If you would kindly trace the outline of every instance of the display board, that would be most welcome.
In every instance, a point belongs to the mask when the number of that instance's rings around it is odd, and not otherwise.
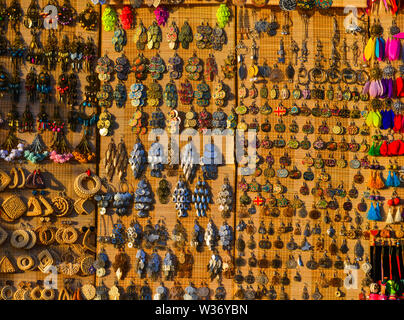
[[[100,82],[97,111],[99,118],[89,129],[91,147],[96,157],[88,163],[54,163],[49,159],[37,164],[24,160],[2,162],[1,169],[12,176],[12,168],[22,168],[26,176],[39,168],[45,180],[45,194],[38,188],[6,188],[1,195],[2,205],[11,195],[17,195],[26,204],[42,195],[50,202],[64,190],[74,210],[64,218],[52,213],[49,221],[41,221],[45,214],[0,222],[10,237],[13,230],[26,229],[29,224],[39,237],[43,223],[57,230],[70,225],[78,231],[75,244],[37,244],[32,250],[16,249],[6,239],[0,250],[15,266],[18,256],[28,254],[36,259],[41,251],[48,249],[58,268],[56,278],[38,269],[0,274],[1,286],[10,285],[16,299],[32,298],[31,289],[57,279],[56,297],[65,298],[63,288],[67,289],[69,299],[151,299],[165,287],[167,299],[197,299],[357,300],[364,291],[368,296],[370,283],[380,280],[380,246],[397,255],[400,267],[393,266],[394,275],[403,267],[399,237],[402,223],[387,223],[389,208],[395,215],[401,204],[390,206],[388,200],[402,197],[401,181],[395,188],[387,185],[389,171],[402,177],[400,157],[376,157],[368,151],[378,144],[375,135],[383,134],[382,141],[402,140],[400,130],[381,130],[367,120],[369,111],[392,108],[398,114],[401,107],[392,107],[401,99],[392,98],[390,106],[382,96],[382,106],[375,106],[373,97],[361,97],[362,90],[377,65],[384,71],[384,67],[392,65],[396,70],[390,78],[398,78],[401,60],[364,61],[363,54],[378,18],[384,29],[383,36],[387,40],[393,17],[390,13],[374,9],[369,17],[361,10],[367,6],[363,1],[336,2],[328,9],[282,11],[276,2],[261,7],[249,2],[240,6],[227,4],[232,16],[223,28],[218,27],[217,11],[222,4],[211,1],[185,1],[179,4],[163,3],[169,14],[167,22],[157,27],[154,7],[144,4],[135,10],[133,27],[125,31],[126,45],[116,50],[123,38],[117,37],[118,24],[106,31],[106,11],[113,9],[120,18],[123,10],[127,10],[129,1],[94,7],[99,14],[98,29],[88,32],[80,25],[58,27],[55,33],[61,48],[64,35],[73,43],[76,36],[95,42],[97,55],[113,62],[112,80],[101,78],[106,69],[92,67]],[[73,108],[60,99],[61,56],[56,70],[50,70],[52,91],[46,103],[29,103],[27,95],[27,75],[34,63],[21,64],[22,91],[15,109],[21,119],[28,103],[36,121],[42,104],[51,119],[55,119],[54,106],[58,105],[61,118],[68,127]],[[181,156],[191,141],[196,146],[198,161],[212,142],[220,151],[221,164],[214,179],[207,179],[199,162],[191,180],[187,179]],[[210,201],[199,217],[193,203],[184,217],[173,200],[178,180],[185,180],[191,194],[204,181]],[[75,203],[80,198],[75,190],[76,177],[88,171],[102,179],[101,191],[84,203],[91,213],[81,215]],[[194,91],[192,104],[184,102],[180,89],[189,75],[187,67],[193,57],[199,57],[202,66],[201,78],[188,81],[196,92],[206,83],[211,96],[205,108]],[[156,164],[130,165],[141,158],[130,153],[140,144],[150,158],[154,147],[163,146],[164,157],[178,154],[180,164],[176,166]],[[206,25],[220,29],[225,40],[217,49],[201,48],[196,34]],[[141,195],[143,180],[151,192],[152,209],[142,211],[143,200],[130,200],[130,206],[115,204],[117,195]],[[180,31],[186,22],[193,32],[193,40],[186,49],[180,41],[173,48],[169,41],[174,23]],[[79,108],[86,97],[89,73],[83,64],[83,69],[66,71],[78,75],[77,101],[72,106]],[[140,23],[150,32],[153,23],[161,44],[142,48],[136,43]],[[159,58],[163,59],[164,71],[160,76],[149,72],[143,80],[135,70],[141,54],[149,68],[158,67]],[[233,192],[229,213],[222,216],[220,198],[225,181]],[[83,137],[84,128],[79,126],[75,132],[66,128],[66,138],[73,151]],[[73,275],[61,272],[60,265],[72,261],[85,269],[80,263],[89,263],[87,276],[81,269]],[[218,110],[226,113],[221,123],[217,120],[214,140],[208,134],[213,122],[205,124],[201,121],[204,113],[216,120]],[[128,59],[131,71],[125,79],[116,70],[122,56]],[[231,246],[225,247],[219,234],[222,225],[231,230]],[[14,104],[8,93],[1,100],[3,120]],[[381,207],[381,222],[368,219],[371,205]],[[54,132],[45,129],[40,135],[50,152]],[[216,228],[217,240],[211,248],[206,233],[212,222]],[[133,88],[140,84],[144,86],[144,105],[140,107]],[[29,146],[36,133],[18,131],[16,135]],[[176,86],[178,102],[172,107],[167,101],[171,86]],[[180,77],[173,77],[172,57],[180,57]],[[0,58],[10,76],[15,66],[9,56]],[[134,224],[142,228],[141,240],[128,237]],[[169,153],[167,136],[176,140],[179,152]],[[32,40],[30,30],[21,24],[21,33],[27,45]],[[375,174],[382,177],[383,187],[375,189],[370,181]],[[120,105],[116,98],[119,87],[125,88],[127,99]],[[156,107],[151,88],[157,83],[161,94]],[[4,124],[0,131],[0,141],[5,141],[11,127]],[[221,263],[218,274],[213,274],[210,269],[213,258]],[[87,4],[71,0],[71,4],[80,14]],[[224,105],[218,100],[219,83],[226,93]],[[17,33],[9,26],[5,37],[13,42]],[[205,231],[199,235],[200,248],[195,238],[195,223]],[[41,44],[45,43],[49,30],[40,30]],[[161,191],[162,181],[168,181],[168,194]],[[394,20],[399,28],[403,23],[400,12]],[[234,75],[225,77],[224,68],[233,68]],[[211,71],[210,60],[216,62],[217,74]],[[180,122],[177,134],[172,124],[179,117]],[[25,14],[30,1],[20,1]],[[152,259],[157,258],[159,267],[153,272]],[[87,107],[83,109],[90,118],[95,110]],[[384,277],[390,272],[386,260],[383,267]],[[255,137],[256,141],[240,141],[241,137]],[[158,111],[164,125],[155,123]],[[237,160],[249,160],[250,168]],[[121,162],[124,149],[129,159]],[[164,270],[173,263],[173,273]],[[112,175],[109,167],[119,164]],[[106,257],[110,260],[105,265],[99,261]],[[48,4],[41,0],[39,5],[42,9]],[[38,73],[44,69],[39,65],[34,67]],[[113,142],[118,153],[113,157]],[[159,235],[158,241],[151,240],[155,234]],[[367,271],[368,261],[374,267]],[[107,193],[111,197],[104,206]],[[129,263],[118,264],[120,258]],[[90,181],[86,188],[95,187]]]

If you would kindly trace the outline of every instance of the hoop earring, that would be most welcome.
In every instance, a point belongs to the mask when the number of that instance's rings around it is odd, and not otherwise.
[[[18,229],[14,231],[13,231],[10,238],[10,243],[14,248],[21,249],[25,247],[30,241],[30,238],[29,233],[22,229]]]
[[[50,288],[46,288],[42,290],[41,294],[41,298],[44,300],[54,300],[55,294],[55,293],[54,289]]]
[[[23,271],[27,271],[32,269],[34,267],[35,263],[34,259],[31,256],[27,255],[21,255],[23,256],[19,256],[16,261],[17,265],[18,268]]]
[[[48,245],[52,244],[55,240],[55,232],[52,227],[48,226],[47,223],[49,222],[49,218],[41,218],[41,222],[44,224],[38,228],[37,228],[36,232],[38,233],[38,237],[41,243],[42,244],[47,246]]]

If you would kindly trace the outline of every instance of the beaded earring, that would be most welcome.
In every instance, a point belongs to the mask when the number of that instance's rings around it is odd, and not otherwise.
[[[82,28],[86,31],[96,31],[98,26],[98,19],[99,15],[97,11],[95,11],[95,9],[93,5],[89,2],[88,1],[86,7],[78,16],[78,21]]]
[[[102,17],[102,22],[104,29],[104,31],[113,31],[118,20],[118,18],[116,10],[112,7],[111,6],[107,6],[103,12]]]

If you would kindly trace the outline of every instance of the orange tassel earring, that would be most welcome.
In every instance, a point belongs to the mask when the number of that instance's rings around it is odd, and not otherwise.
[[[380,171],[377,175],[376,173],[375,182],[375,189],[382,189],[386,186],[385,185],[382,178],[381,173]]]
[[[368,187],[371,189],[375,189],[375,175],[373,171],[372,170],[368,184]]]

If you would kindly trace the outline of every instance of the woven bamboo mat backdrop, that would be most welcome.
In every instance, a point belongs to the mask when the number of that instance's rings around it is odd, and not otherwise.
[[[51,183],[49,198],[65,188],[71,198],[76,199],[72,186],[73,177],[87,169],[96,170],[101,177],[106,174],[102,163],[111,137],[101,137],[96,145],[99,156],[99,165],[59,164],[48,163],[39,165],[22,164],[27,173],[39,167],[45,174],[45,179]],[[273,247],[265,253],[267,260],[273,259],[276,253],[283,259],[283,265],[278,271],[281,276],[286,271],[291,284],[283,286],[290,299],[301,299],[303,287],[306,283],[308,292],[312,294],[324,271],[326,279],[334,278],[334,271],[339,278],[344,279],[344,270],[322,269],[311,271],[305,267],[298,269],[302,277],[301,283],[293,280],[296,270],[288,270],[285,265],[291,253],[296,260],[300,254],[305,265],[310,258],[310,252],[291,252],[285,247],[279,250]],[[241,178],[234,165],[220,166],[218,180],[209,183],[214,200],[224,179],[228,178],[236,193],[236,210],[227,221],[234,230],[242,218],[247,223],[251,218],[257,231],[262,220],[267,228],[271,220],[276,231],[282,223],[291,223],[294,228],[297,222],[303,231],[309,218],[288,218],[281,215],[277,218],[265,217],[259,207],[252,217],[240,218],[239,198],[241,193],[237,186]],[[291,35],[281,36],[279,28],[275,37],[266,35],[257,40],[259,62],[267,61],[271,68],[278,58],[279,40],[283,37],[286,53],[286,64],[278,64],[283,71],[291,58],[290,45],[292,37],[300,47],[304,33],[303,23],[299,12],[290,12],[290,18],[293,22],[290,29]],[[216,21],[216,10],[220,4],[209,1],[187,2],[170,10],[169,24],[173,19],[180,27],[187,19],[194,33],[204,18],[213,26]],[[317,39],[321,41],[325,58],[330,56],[333,18],[316,12],[309,20],[308,39],[309,60],[305,65],[308,70],[313,65]],[[211,283],[206,269],[211,253],[205,246],[203,253],[196,253],[190,244],[195,216],[194,210],[190,210],[188,217],[181,220],[187,231],[189,247],[195,259],[191,279],[176,279],[184,288],[191,280],[197,288],[203,282],[207,282],[212,291],[217,287],[217,280]],[[195,52],[204,62],[210,53],[214,53],[219,68],[228,53],[235,49],[236,42],[241,36],[237,25],[240,8],[231,7],[233,17],[225,30],[229,41],[221,52],[196,49],[195,40],[188,50],[177,49],[184,62]],[[136,137],[127,124],[135,111],[128,98],[125,108],[117,108],[115,104],[109,111],[114,115],[118,124],[114,129],[113,136],[116,143],[123,137],[128,153],[132,150]],[[163,218],[170,235],[178,218],[172,201],[164,205],[160,204],[155,193],[154,210],[150,212],[150,218],[138,219],[144,227],[148,219],[154,224]],[[64,220],[76,220],[78,228],[84,225],[97,225],[98,234],[108,234],[112,231],[111,219],[106,219],[106,226],[99,215],[79,216],[74,214]],[[120,55],[114,51],[111,41],[113,33],[102,30],[100,40],[97,32],[89,33],[101,47],[99,52],[114,60]],[[351,187],[356,170],[347,169],[328,170],[333,187],[343,181],[346,190]],[[20,281],[32,281],[41,280],[46,276],[39,271],[0,275],[1,281],[12,280],[16,287]],[[341,41],[345,38],[349,48],[356,40],[362,53],[362,37],[345,34],[343,22],[345,17],[341,9],[331,10],[336,13]],[[149,58],[158,53],[166,63],[175,52],[168,48],[166,39],[167,27],[162,27],[163,42],[159,50],[143,50],[144,55]],[[132,281],[138,286],[143,283],[134,270],[136,249],[124,248],[131,258],[131,267],[129,274],[118,285],[124,288]],[[238,99],[236,86],[240,87],[241,80],[225,80],[233,96],[223,110],[228,114]],[[302,180],[279,179],[287,188],[286,198],[292,199],[302,185]],[[251,27],[256,19],[270,17],[271,11],[268,7],[257,9],[247,6]],[[211,205],[207,218],[199,218],[200,225],[205,228],[209,217],[213,217],[217,228],[223,223],[216,203]],[[128,43],[123,51],[132,63],[138,52],[133,41],[134,29],[127,31]],[[136,10],[136,20],[141,19],[147,28],[155,18],[151,9],[143,7]],[[286,150],[292,160],[291,170],[295,164],[303,173],[302,159],[307,152],[300,150]],[[346,295],[341,299],[357,299],[361,288],[360,283],[364,273],[358,269],[358,289],[341,289]],[[239,286],[229,279],[223,279],[223,284],[227,291],[227,299],[233,298]],[[311,228],[318,222],[324,235],[326,251],[331,241],[324,231],[330,226],[323,222],[324,211],[318,221],[310,221]],[[345,237],[338,234],[344,224],[348,231],[351,223],[333,222],[338,248]],[[72,38],[74,33],[88,36],[80,26],[73,28],[66,27],[60,32]],[[369,172],[363,171],[365,182],[356,186],[359,192],[359,199],[353,199],[354,209],[366,188]],[[336,288],[320,288],[323,299],[335,299]],[[272,126],[269,138],[274,139],[278,134],[272,129],[279,119],[273,112],[268,118]],[[343,260],[348,256],[352,261],[354,257],[353,248],[357,240],[348,240],[349,251],[347,255],[338,254]],[[296,136],[300,142],[304,136],[301,129],[307,118],[297,116],[296,121],[300,129]],[[102,279],[107,287],[111,287],[116,279],[111,267],[110,273]],[[74,147],[79,141],[82,134],[69,132],[67,139]],[[309,211],[318,198],[300,196]],[[382,26],[391,25],[391,14],[380,12]],[[239,268],[244,276],[251,270],[258,277],[259,267],[251,268],[247,265]],[[267,117],[247,115],[239,118],[249,123],[256,117],[261,124]],[[122,223],[127,227],[136,216],[135,212],[121,218]],[[24,252],[10,248],[8,243],[3,245],[1,255],[8,249],[15,257]],[[106,244],[105,249],[112,262],[118,250]],[[10,110],[10,99],[1,100],[3,116]],[[134,179],[130,167],[128,167],[128,183],[135,189],[138,181]],[[247,68],[251,63],[251,39],[243,40],[250,49],[246,56]],[[158,179],[151,177],[147,169],[147,176],[154,193],[158,185]],[[283,14],[275,6],[273,10],[279,24],[283,25]],[[140,137],[147,151],[152,143],[147,134]],[[284,154],[285,150],[273,148],[270,153],[277,159]],[[25,110],[25,89],[17,109],[21,113]],[[95,277],[77,277],[83,282],[100,283]],[[18,223],[1,223],[6,230],[12,230],[18,227]],[[21,29],[26,43],[31,41],[29,32],[22,25]],[[257,259],[264,257],[264,250],[257,247],[253,251]],[[84,2],[71,1],[79,13],[85,6]],[[291,233],[279,234],[285,245],[290,239]],[[31,142],[33,134],[17,134],[21,138]],[[5,58],[1,58],[8,71],[11,72],[11,62]],[[235,232],[235,240],[241,233],[246,243],[250,237],[244,232]],[[265,272],[270,280],[276,270],[268,267]],[[314,250],[314,257],[317,262],[325,253]],[[287,129],[293,118],[288,116],[282,119]],[[317,128],[322,119],[311,117],[312,124]],[[174,189],[178,176],[167,177]],[[39,104],[30,106],[34,116],[39,112]],[[51,134],[46,132],[43,136],[46,144],[50,144]],[[309,236],[308,241],[314,246],[319,236]],[[160,83],[163,89],[169,78],[167,72]],[[268,99],[273,110],[278,106],[279,101]],[[126,82],[127,90],[134,81],[133,73]],[[289,90],[293,91],[293,85],[285,81],[279,84],[280,90],[286,82]],[[28,221],[35,227],[40,224],[37,217]],[[283,101],[283,106],[292,106],[293,98]],[[319,136],[317,130],[309,138],[312,143]],[[337,121],[331,117],[327,122],[330,129]],[[388,199],[391,195],[390,189],[380,191]],[[367,255],[369,251],[368,242],[361,240]],[[81,88],[85,85],[85,74],[80,74]],[[22,194],[26,200],[30,195],[30,191],[23,189]],[[296,243],[300,244],[304,236],[293,236]],[[398,15],[397,22],[400,27],[403,23],[403,15]],[[349,151],[345,159],[349,162],[355,155]],[[262,175],[256,179],[262,185],[267,179]],[[147,281],[154,290],[160,282]],[[178,111],[186,112],[189,108],[179,104]],[[0,140],[4,141],[7,131],[2,128]],[[245,248],[245,260],[250,257],[251,250]],[[22,69],[25,76],[30,67],[27,63]],[[29,1],[22,1],[24,12],[29,5]],[[115,177],[112,184],[119,189],[119,181]],[[13,31],[9,30],[7,34],[9,39],[14,39]],[[207,110],[212,113],[216,108],[211,103]],[[67,119],[67,110],[61,109],[62,117]],[[314,107],[314,100],[307,100],[307,106]],[[255,101],[260,107],[265,101],[259,98]],[[164,105],[160,109],[166,114],[170,109]],[[262,238],[255,232],[254,239],[257,243]],[[55,80],[60,75],[59,71],[51,73]],[[290,135],[287,130],[282,136],[288,141]],[[275,289],[279,296],[282,285],[276,285]],[[244,99],[244,104],[250,106],[252,99]],[[323,159],[328,158],[329,152],[321,152]],[[54,111],[48,105],[47,111],[51,117]],[[341,120],[343,126],[349,126],[349,120]],[[334,152],[334,158],[338,160],[342,153]],[[277,239],[278,231],[270,239],[272,243]],[[154,108],[147,107],[143,110],[150,114]],[[58,246],[55,251],[62,253],[65,248]],[[234,247],[232,255],[238,258],[238,251]],[[260,131],[257,138],[262,139],[266,134]],[[169,289],[173,286],[173,282],[164,282]],[[323,140],[328,141],[331,135],[322,135]],[[11,166],[3,163],[2,167],[9,171]],[[248,80],[243,82],[248,89],[251,85]],[[227,255],[219,248],[219,253],[223,258]],[[178,90],[183,78],[175,83]],[[366,103],[358,102],[358,106],[363,109]],[[366,226],[366,216],[362,214],[364,221],[362,229]],[[279,169],[279,162],[275,161],[274,169]],[[381,164],[386,165],[388,160],[380,159]],[[44,248],[35,247],[33,254]],[[348,51],[348,59],[352,60],[352,52]],[[335,212],[329,211],[329,215],[333,219]],[[158,253],[164,259],[165,250]],[[64,276],[59,275],[59,287]],[[352,108],[354,102],[349,102],[347,107]],[[97,243],[97,252],[101,250],[101,245]],[[146,86],[151,82],[149,77],[145,82]],[[113,221],[117,222],[117,216],[113,214]],[[46,5],[45,1],[40,1],[40,6]],[[343,102],[337,102],[339,107],[343,107]],[[248,193],[254,200],[256,194]],[[321,170],[314,170],[317,177]],[[323,66],[328,67],[329,62],[325,61]],[[197,82],[191,82],[195,90]],[[318,152],[310,152],[314,158]],[[270,182],[275,183],[277,179],[271,178]],[[362,119],[355,124],[360,127]],[[195,182],[188,187],[193,190]],[[199,18],[193,19],[196,11]],[[40,42],[45,42],[43,33]],[[195,106],[196,113],[202,110]],[[310,182],[309,187],[314,187],[314,182]],[[119,14],[122,5],[117,6]],[[273,84],[267,83],[269,90]],[[248,183],[252,177],[246,177]],[[352,211],[349,216],[355,218]],[[214,83],[209,83],[212,90]],[[337,142],[341,137],[334,137]],[[55,225],[60,225],[60,218]],[[258,90],[262,84],[257,84]]]
[[[49,161],[37,165],[25,162],[18,165],[23,168],[26,176],[36,169],[40,169],[45,179],[47,195],[45,199],[49,200],[65,189],[68,198],[74,199],[78,198],[73,191],[73,183],[74,177],[88,169],[96,172],[96,164],[80,164],[76,163],[58,164]],[[21,272],[14,274],[1,274],[0,278],[4,285],[7,280],[13,281],[16,288],[20,281],[33,281],[42,280],[48,275],[37,271]],[[60,227],[63,220],[70,220],[74,222],[74,226],[79,230],[83,226],[95,226],[95,212],[86,216],[79,216],[74,212],[63,219],[52,217],[51,221],[54,226]],[[57,35],[59,42],[65,34],[72,41],[74,35],[81,35],[86,41],[89,36],[98,44],[98,32],[86,32],[79,25],[75,27],[66,27],[57,29]],[[29,254],[34,257],[41,251],[48,248],[38,244],[29,252],[12,248],[7,240],[1,249],[1,257],[8,250],[11,254],[11,259],[15,264],[15,258],[23,254]],[[22,93],[20,100],[17,106],[18,112],[21,118],[27,103],[25,85],[25,77],[32,65],[26,61],[21,67]],[[82,133],[69,132],[65,137],[73,148],[81,141]],[[55,88],[52,93],[52,102],[46,105],[46,111],[49,115],[49,119],[53,119],[54,113],[53,107],[58,96]],[[1,100],[1,111],[4,118],[11,109],[11,99],[7,97]],[[67,246],[53,245],[52,250],[56,259],[67,250]],[[31,41],[30,31],[21,24],[21,32],[26,44],[29,45]],[[25,217],[22,221],[27,222],[35,228],[41,225],[38,217]],[[9,232],[20,227],[19,220],[15,223],[7,223],[3,221],[1,225]],[[8,57],[2,57],[1,62],[11,76],[13,71],[11,62]],[[52,139],[52,134],[49,130],[40,135],[49,149]],[[31,144],[35,134],[17,133],[17,137]],[[61,72],[59,63],[57,70],[50,72],[52,79],[52,87],[56,88],[55,84]],[[86,2],[72,0],[71,4],[80,12],[85,9]],[[36,119],[40,110],[39,101],[35,104],[30,104],[30,110]],[[30,189],[23,189],[18,191],[25,201],[32,195]],[[60,115],[66,122],[68,114],[68,107],[61,106]],[[12,42],[15,38],[15,32],[9,26],[6,37]],[[79,76],[79,87],[83,88],[86,83],[85,75],[83,71]],[[79,278],[82,283],[94,282],[94,276],[86,277],[73,276]],[[41,31],[40,40],[42,44],[46,43],[47,31]],[[5,141],[8,131],[3,128],[0,132],[0,140]],[[31,1],[22,1],[21,5],[25,14]],[[66,276],[58,274],[58,287],[63,287],[63,280]],[[9,172],[13,165],[3,162],[2,169]],[[42,9],[49,3],[44,0],[40,0],[39,4]],[[8,192],[3,192],[3,200],[11,194]],[[42,71],[40,67],[35,67],[37,74]],[[92,142],[95,151],[96,143],[93,137]],[[83,90],[78,94],[81,102]],[[11,0],[6,3],[10,5]]]

